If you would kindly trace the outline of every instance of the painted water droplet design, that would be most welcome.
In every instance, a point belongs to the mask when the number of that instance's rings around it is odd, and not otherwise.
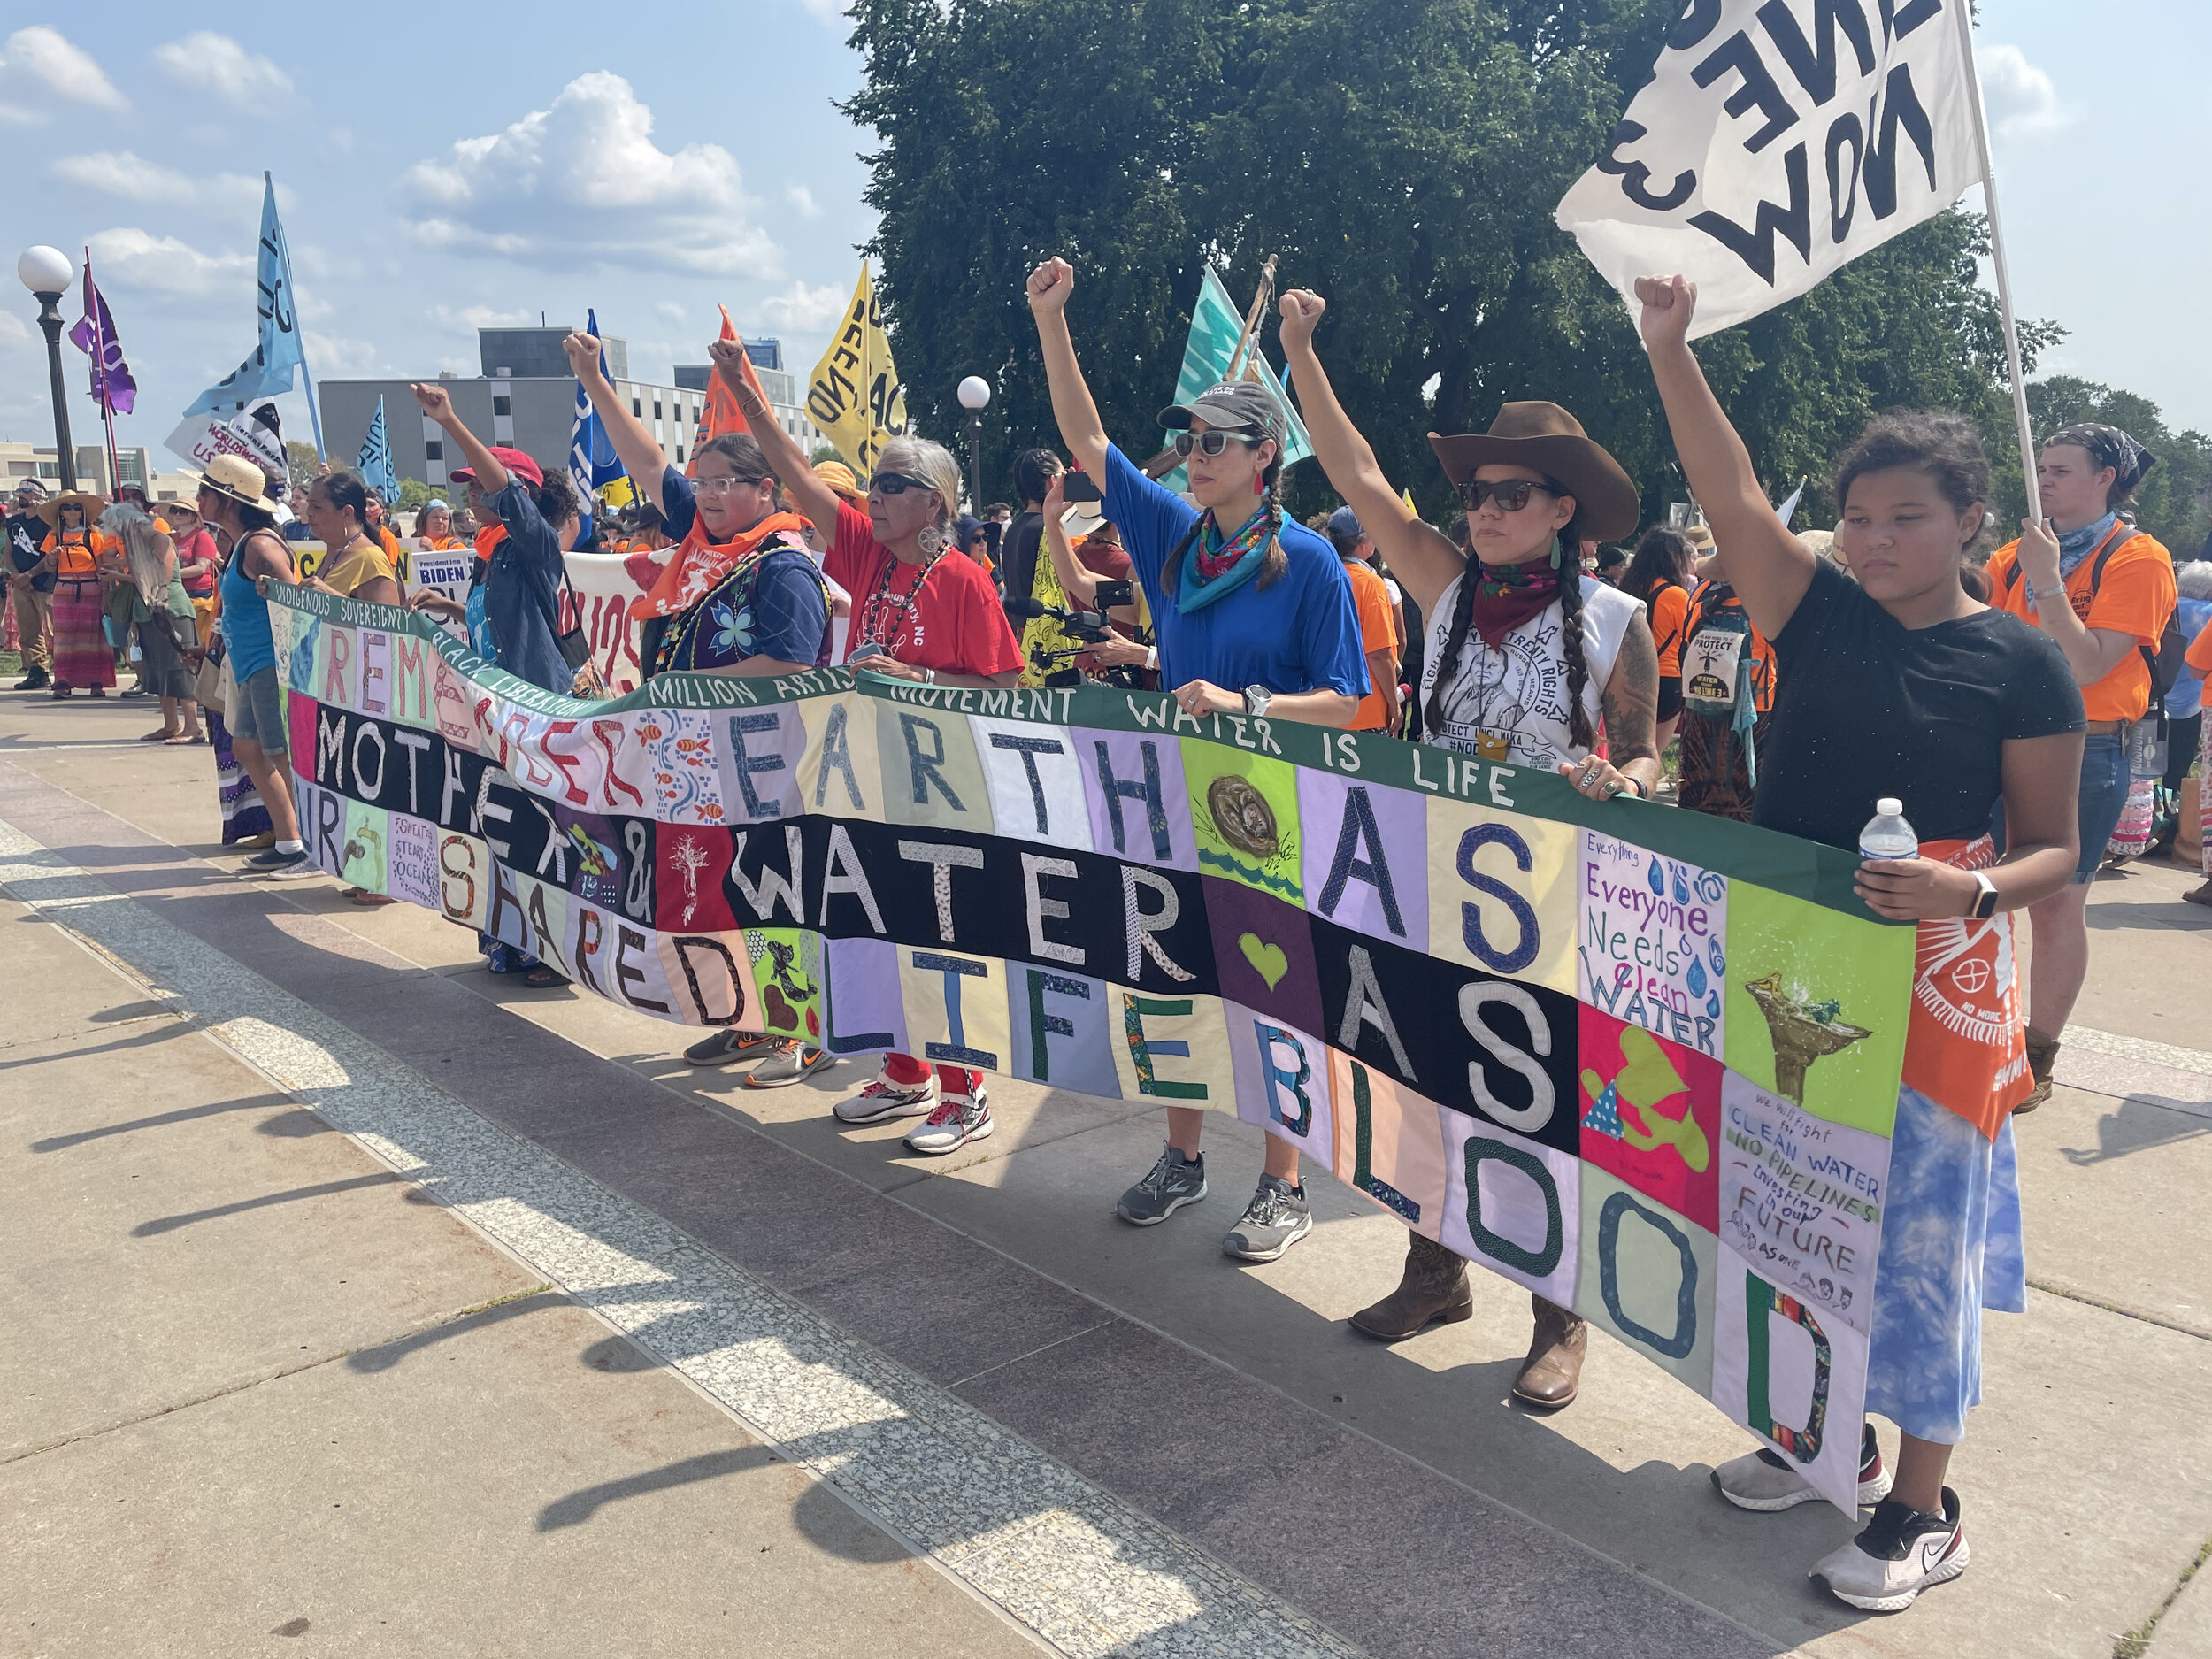
[[[1652,860],[1648,872],[1648,882],[1654,893],[1663,898],[1666,893],[1665,879],[1662,860],[1655,856]]]
[[[1724,956],[1718,936],[1714,936],[1708,940],[1708,952],[1713,973],[1717,978],[1724,976],[1726,971]]]
[[[1721,1016],[1721,1000],[1718,991],[1717,989],[1707,997],[1706,1010],[1709,1016],[1717,1019]]]
[[[1693,955],[1685,980],[1693,997],[1705,995],[1709,987],[1709,982],[1702,963]]]
[[[1678,865],[1673,867],[1673,895],[1677,902],[1686,905],[1689,903],[1691,896],[1689,887],[1681,866]]]

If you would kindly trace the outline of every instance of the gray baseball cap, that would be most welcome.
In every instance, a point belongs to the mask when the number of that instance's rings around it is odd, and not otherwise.
[[[1186,404],[1174,404],[1159,412],[1159,426],[1169,430],[1188,429],[1195,420],[1202,420],[1212,429],[1249,432],[1256,438],[1271,438],[1282,442],[1286,426],[1279,404],[1263,386],[1248,380],[1218,383]]]

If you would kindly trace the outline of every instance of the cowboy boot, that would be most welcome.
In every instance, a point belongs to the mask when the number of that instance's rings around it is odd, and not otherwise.
[[[2031,1026],[2025,1031],[2025,1049],[2033,1084],[2031,1092],[2013,1109],[2015,1116],[2033,1110],[2049,1098],[2054,1087],[2053,1071],[2061,1044],[2057,1038],[2047,1037]]]
[[[1400,1285],[1385,1299],[1352,1315],[1349,1323],[1355,1330],[1382,1341],[1396,1341],[1412,1336],[1434,1322],[1455,1323],[1471,1317],[1472,1307],[1465,1261],[1447,1248],[1419,1234],[1409,1234],[1409,1248]]]
[[[1527,1404],[1554,1409],[1566,1406],[1578,1396],[1579,1374],[1586,1349],[1587,1324],[1567,1310],[1540,1296],[1532,1295],[1535,1327],[1527,1357],[1511,1392]]]

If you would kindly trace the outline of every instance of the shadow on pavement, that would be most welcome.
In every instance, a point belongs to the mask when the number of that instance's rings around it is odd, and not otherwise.
[[[2062,1155],[2075,1166],[2086,1166],[2212,1134],[2212,1122],[2202,1118],[2189,1103],[2154,1095],[2134,1094],[2124,1099],[2117,1109],[2097,1121],[2098,1144],[2094,1148],[2062,1148]]]

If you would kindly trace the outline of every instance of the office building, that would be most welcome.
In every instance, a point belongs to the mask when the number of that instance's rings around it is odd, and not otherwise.
[[[0,492],[12,493],[19,480],[35,477],[52,493],[60,490],[60,468],[55,446],[0,442]],[[196,480],[184,473],[155,472],[150,451],[142,446],[119,448],[117,459],[121,483],[147,485],[150,498],[156,501],[188,497],[196,491]],[[115,481],[110,478],[107,453],[103,444],[75,444],[73,449],[78,488],[105,495],[113,495]]]
[[[798,444],[802,450],[810,453],[824,441],[807,416],[794,376],[783,369],[780,340],[768,338],[756,341],[741,341],[780,428]],[[711,365],[676,365],[672,372],[679,387],[704,395],[712,371]]]

